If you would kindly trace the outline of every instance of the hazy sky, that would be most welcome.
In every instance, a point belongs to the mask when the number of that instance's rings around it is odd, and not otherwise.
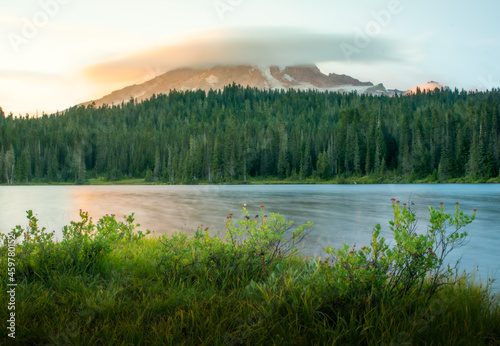
[[[320,0],[110,0],[17,0],[0,2],[0,105],[6,113],[22,114],[49,113],[98,97],[122,87],[150,79],[168,70],[188,64],[230,64],[245,63],[286,65],[291,64],[316,63],[322,71],[350,75],[363,81],[382,83],[388,88],[408,89],[415,85],[434,80],[450,87],[469,90],[482,90],[500,87],[500,20],[500,0],[467,1],[463,0],[362,0],[356,1]]]

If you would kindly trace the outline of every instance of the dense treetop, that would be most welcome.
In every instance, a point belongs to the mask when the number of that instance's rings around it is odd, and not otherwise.
[[[38,118],[6,116],[0,109],[0,183],[53,182],[70,182],[83,183],[89,178],[103,177],[110,181],[127,178],[139,178],[166,183],[227,182],[242,182],[251,177],[276,177],[302,180],[307,178],[326,179],[334,177],[369,176],[380,180],[387,174],[400,176],[406,181],[429,178],[442,181],[453,178],[469,177],[473,179],[498,177],[500,167],[500,90],[472,93],[440,90],[407,96],[385,97],[297,90],[265,91],[232,85],[221,91],[174,91],[168,95],[159,95],[138,104],[133,101],[118,106],[88,107],[74,107],[58,115],[44,115]]]

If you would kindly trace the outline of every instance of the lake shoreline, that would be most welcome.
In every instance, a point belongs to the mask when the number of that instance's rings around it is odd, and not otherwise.
[[[404,177],[376,178],[365,176],[361,177],[353,177],[345,178],[341,177],[329,180],[313,179],[296,180],[272,178],[262,178],[250,179],[247,181],[236,181],[230,182],[210,183],[206,181],[184,182],[173,183],[169,182],[149,182],[144,179],[126,179],[113,181],[109,181],[102,179],[87,179],[84,184],[80,184],[65,182],[35,182],[19,183],[11,185],[7,184],[0,184],[0,186],[97,186],[117,186],[126,185],[130,186],[139,185],[180,186],[204,186],[259,185],[351,185],[349,184],[370,185],[405,184],[433,184],[437,185],[452,184],[500,184],[500,177],[490,178],[454,178],[443,181],[439,181],[427,178],[427,179],[412,180]]]

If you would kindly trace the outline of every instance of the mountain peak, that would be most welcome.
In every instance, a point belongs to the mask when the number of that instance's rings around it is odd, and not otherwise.
[[[326,75],[315,65],[278,66],[274,65],[216,65],[211,67],[186,67],[173,70],[158,76],[141,84],[129,86],[105,96],[100,99],[80,104],[87,105],[94,103],[98,107],[105,104],[110,105],[118,105],[133,98],[139,102],[149,98],[155,94],[167,94],[172,90],[184,91],[201,89],[205,91],[214,90],[221,90],[227,85],[234,83],[244,86],[248,86],[266,90],[286,89],[307,90],[312,89],[322,91],[350,92],[355,91],[362,94],[391,95],[382,84],[375,86],[370,82],[363,82],[349,76],[332,73]]]
[[[429,81],[429,82],[422,84],[416,86],[408,90],[407,90],[405,94],[416,94],[418,89],[422,92],[430,92],[435,90],[436,89],[449,89],[449,87],[445,87],[439,83],[434,81]]]

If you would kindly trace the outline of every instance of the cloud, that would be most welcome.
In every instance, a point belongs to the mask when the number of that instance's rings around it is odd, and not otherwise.
[[[156,48],[131,55],[119,57],[92,65],[83,70],[84,76],[94,83],[116,83],[141,82],[176,68],[192,66],[255,64],[278,65],[287,65],[310,64],[329,61],[370,63],[402,60],[403,50],[395,41],[379,37],[369,37],[364,41],[354,35],[317,33],[295,28],[261,28],[257,29],[237,29],[229,31],[215,31],[198,34],[178,43]]]
[[[0,69],[0,79],[11,79],[34,80],[43,81],[54,80],[58,80],[62,79],[62,76],[56,74],[37,71],[20,70],[8,69]]]

